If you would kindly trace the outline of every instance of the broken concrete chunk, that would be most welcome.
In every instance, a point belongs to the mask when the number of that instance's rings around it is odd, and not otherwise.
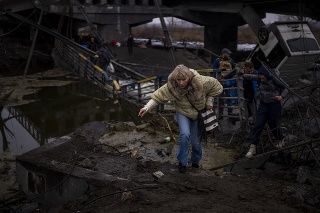
[[[157,171],[153,173],[154,176],[158,178],[160,178],[164,175],[161,171]]]
[[[139,131],[143,130],[149,126],[149,125],[150,124],[146,123],[144,124],[143,124],[136,126],[136,130]]]

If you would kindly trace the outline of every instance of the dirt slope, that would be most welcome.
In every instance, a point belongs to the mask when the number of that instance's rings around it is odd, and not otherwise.
[[[205,62],[201,59],[197,57],[193,54],[186,50],[180,49],[175,50],[172,55],[169,50],[163,49],[155,49],[151,47],[144,49],[136,47],[133,48],[133,54],[128,53],[127,47],[115,47],[110,49],[115,55],[118,61],[119,62],[124,64],[130,68],[138,71],[147,76],[160,75],[164,73],[170,73],[174,68],[173,61],[172,57],[177,64],[183,64],[191,68],[196,69],[206,69],[210,68],[209,64]]]

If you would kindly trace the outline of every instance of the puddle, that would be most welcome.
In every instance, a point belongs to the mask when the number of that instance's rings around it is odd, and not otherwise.
[[[58,87],[56,86],[44,87],[36,93],[24,96],[24,100],[29,101],[30,103],[17,106],[1,106],[0,111],[2,121],[0,126],[1,130],[0,143],[0,154],[4,152],[9,152],[15,155],[24,153],[54,140],[58,137],[71,133],[74,129],[83,124],[93,121],[106,121],[110,122],[121,121],[135,121],[137,118],[137,111],[134,106],[130,106],[129,104],[125,104],[121,101],[116,102],[108,95],[107,91],[102,90],[95,85],[87,82],[78,82]]]

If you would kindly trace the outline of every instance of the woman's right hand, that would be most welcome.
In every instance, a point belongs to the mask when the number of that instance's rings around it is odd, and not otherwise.
[[[146,113],[148,111],[146,107],[144,107],[140,109],[138,116],[143,117]]]

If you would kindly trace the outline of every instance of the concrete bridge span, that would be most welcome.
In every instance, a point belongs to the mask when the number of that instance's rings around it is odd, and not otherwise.
[[[173,16],[199,25],[204,26],[204,47],[212,51],[217,52],[224,47],[228,47],[232,50],[236,50],[237,40],[237,27],[247,23],[256,34],[260,27],[265,25],[262,21],[266,12],[302,16],[307,16],[319,20],[320,16],[317,9],[320,5],[320,1],[290,0],[271,1],[243,0],[218,0],[214,1],[210,0],[174,0],[158,0],[161,10],[162,16]],[[98,26],[98,30],[107,43],[113,39],[121,41],[126,39],[132,27],[151,22],[153,18],[159,17],[158,11],[153,0],[79,0],[91,21]],[[45,10],[49,14],[54,14],[58,17],[63,15],[73,18],[73,27],[82,27],[86,25],[83,16],[73,0],[0,0],[0,8],[5,10],[9,9],[12,11],[21,11],[37,7]]]
[[[207,10],[207,5],[199,6],[193,8],[187,5],[171,5],[169,1],[158,1],[162,15],[168,17],[176,17],[199,25],[204,26],[204,44],[205,48],[218,52],[225,47],[235,50],[237,46],[237,27],[247,23],[240,13],[244,5],[240,2],[230,3],[221,5],[221,2]],[[81,2],[88,16],[92,22],[98,25],[98,30],[107,43],[113,39],[120,41],[125,40],[130,32],[132,27],[150,22],[155,18],[159,17],[158,9],[155,5],[153,0],[82,0]],[[74,26],[82,27],[87,24],[82,21],[83,17],[79,10],[71,1],[69,5],[64,4],[51,3],[47,0],[46,3],[47,4],[46,11],[51,14],[58,14],[60,15],[64,13],[72,17],[77,20]],[[258,18],[254,19],[260,21],[259,27],[262,23],[261,18],[265,18],[265,12],[257,15],[252,8],[250,11]],[[41,3],[37,7],[41,8]],[[247,16],[247,13],[242,14]]]
[[[149,6],[150,5],[121,5],[108,5],[110,4],[102,5],[84,5],[85,11],[89,19],[95,24],[96,24],[99,32],[102,36],[105,41],[109,42],[113,39],[120,41],[125,40],[130,33],[131,32],[131,28],[140,25],[153,21],[153,19],[159,17],[157,8],[153,5]],[[87,23],[83,22],[83,16],[77,7],[78,6],[72,6],[72,14],[66,14],[75,18],[75,27],[82,27],[87,26]],[[47,9],[48,13],[58,14],[62,15],[65,8],[65,6],[61,5],[50,5]],[[172,16],[174,10],[166,7],[162,12],[164,16]],[[70,8],[67,9],[70,11]]]

